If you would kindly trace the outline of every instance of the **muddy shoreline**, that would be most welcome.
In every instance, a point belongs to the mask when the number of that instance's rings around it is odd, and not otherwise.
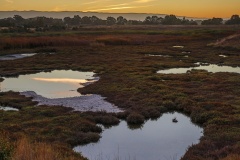
[[[72,108],[76,111],[80,111],[84,112],[89,111],[98,112],[103,111],[109,113],[114,113],[121,112],[123,111],[113,104],[110,103],[105,100],[105,98],[99,95],[92,94],[90,95],[85,95],[77,97],[61,98],[56,98],[52,99],[43,97],[44,96],[39,95],[32,91],[27,91],[19,93],[27,97],[32,97],[33,99],[31,100],[38,102],[38,106],[42,105],[57,106],[71,107]]]

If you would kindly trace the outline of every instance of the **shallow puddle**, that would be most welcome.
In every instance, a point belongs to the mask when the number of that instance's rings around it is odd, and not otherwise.
[[[147,56],[158,57],[163,57],[168,58],[173,56],[167,55],[158,55],[150,54]]]
[[[229,56],[223,55],[219,55],[220,57],[227,58]]]
[[[178,46],[171,46],[174,48],[184,48],[184,46],[180,46],[176,45]]]
[[[156,73],[169,74],[181,74],[188,73],[186,72],[193,70],[191,69],[200,70],[205,70],[209,72],[215,73],[220,72],[225,72],[236,73],[240,73],[240,67],[221,66],[220,66],[213,64],[207,64],[201,63],[197,62],[199,63],[194,63],[198,65],[201,64],[201,65],[197,67],[181,68],[175,68],[164,70],[160,70]]]
[[[0,110],[9,111],[18,111],[20,110],[12,107],[3,106],[0,106]]]
[[[135,129],[130,129],[125,121],[121,121],[118,126],[114,126],[108,129],[104,129],[101,135],[102,137],[99,142],[75,147],[73,151],[80,152],[84,156],[91,160],[110,160],[114,159],[141,160],[167,160],[172,159],[176,160],[181,158],[185,153],[188,147],[199,142],[200,137],[203,136],[203,129],[193,124],[188,117],[182,114],[178,113],[166,113],[157,120],[148,120],[141,128]],[[173,123],[172,120],[175,116],[178,121],[177,123]]]
[[[37,54],[38,53],[25,53],[21,54],[14,54],[10,55],[0,56],[0,60],[12,60],[24,58],[33,56]]]
[[[2,92],[6,92],[11,90],[17,92],[29,91],[33,91],[37,93],[37,94],[47,98],[60,98],[71,97],[80,96],[80,93],[76,91],[79,88],[84,87],[84,84],[89,82],[93,82],[96,78],[93,72],[82,72],[67,70],[54,70],[56,71],[48,72],[42,72],[34,74],[24,75],[20,75],[19,77],[15,78],[4,78],[4,80],[1,84],[1,90]]]

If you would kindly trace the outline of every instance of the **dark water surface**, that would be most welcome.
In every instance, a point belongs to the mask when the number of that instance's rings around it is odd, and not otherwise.
[[[115,159],[124,160],[172,160],[172,159],[176,160],[181,158],[184,154],[189,146],[193,144],[197,144],[200,138],[203,134],[203,129],[193,124],[188,117],[182,114],[174,112],[176,113],[168,113],[164,114],[157,120],[148,120],[141,128],[135,129],[130,129],[125,121],[121,121],[119,125],[104,130],[101,135],[102,137],[98,143],[93,143],[82,146],[78,146],[74,148],[75,151],[80,152],[86,157],[92,160],[111,160]],[[179,123],[173,123],[172,120],[175,116]]]

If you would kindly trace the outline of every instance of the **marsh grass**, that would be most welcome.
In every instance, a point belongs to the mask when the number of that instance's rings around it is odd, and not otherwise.
[[[14,150],[14,146],[13,145],[10,141],[9,137],[6,132],[1,132],[0,135],[0,159],[2,160],[6,160],[10,159],[11,156]]]
[[[171,75],[156,74],[157,70],[179,67],[192,67],[197,62],[201,62],[217,64],[223,63],[232,66],[239,66],[239,55],[236,49],[207,46],[207,44],[217,41],[217,39],[230,35],[235,32],[236,28],[209,27],[203,28],[183,28],[179,27],[169,28],[143,28],[139,26],[140,30],[136,31],[132,28],[127,31],[122,30],[118,31],[105,29],[99,29],[95,31],[91,28],[78,34],[75,32],[66,36],[69,40],[64,41],[64,36],[55,34],[50,36],[45,33],[35,37],[41,47],[41,38],[48,37],[47,45],[57,50],[58,54],[52,55],[38,55],[24,60],[20,59],[10,63],[6,61],[0,61],[0,76],[11,76],[38,72],[42,70],[65,69],[94,71],[101,77],[98,82],[78,90],[83,94],[101,94],[110,102],[126,110],[125,112],[116,114],[72,112],[71,108],[64,108],[59,106],[51,107],[47,106],[33,107],[31,100],[20,96],[16,93],[0,93],[0,104],[15,106],[21,108],[19,113],[1,111],[1,127],[17,136],[25,133],[33,140],[55,144],[60,142],[70,146],[97,141],[100,137],[101,128],[97,127],[96,123],[113,125],[118,123],[118,118],[126,120],[131,117],[134,121],[139,118],[141,122],[147,119],[156,117],[165,112],[176,110],[191,116],[192,121],[198,123],[204,127],[204,135],[199,144],[190,147],[182,159],[187,160],[214,160],[238,157],[240,149],[239,144],[240,139],[239,132],[240,79],[239,74],[231,73],[209,73],[205,71],[192,71],[187,74]],[[12,36],[12,45],[16,37],[16,47],[21,45],[21,38],[26,39],[25,47],[29,47],[30,39],[34,41],[34,37],[19,35],[17,37]],[[89,45],[72,45],[71,41],[79,40],[81,44],[81,37],[85,37]],[[171,58],[144,56],[153,53],[161,55],[171,55]],[[188,58],[181,59],[182,52],[186,50],[191,52]],[[184,49],[179,50],[172,47],[174,45],[185,45]],[[223,60],[217,53],[231,55]],[[10,37],[1,37],[1,48],[5,45],[4,38]],[[58,38],[62,40],[52,44],[48,43]],[[108,43],[113,39],[113,44],[105,44],[105,42],[97,42],[99,39]],[[134,45],[140,39],[142,45]],[[125,44],[117,40],[123,40]],[[9,52],[13,51],[14,46]],[[138,116],[129,116],[135,114]]]

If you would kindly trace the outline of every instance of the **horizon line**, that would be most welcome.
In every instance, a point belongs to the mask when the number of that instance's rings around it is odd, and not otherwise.
[[[210,19],[212,18],[204,17],[195,17],[187,16],[183,16],[172,14],[155,13],[144,13],[128,12],[118,13],[106,12],[102,12],[86,11],[69,11],[65,10],[65,11],[64,10],[60,11],[47,11],[31,10],[15,10],[1,11],[0,9],[0,12],[77,12],[88,13],[93,13],[108,14],[144,14],[159,15],[174,15],[178,17],[196,18],[201,19]],[[214,18],[221,18],[225,19],[227,18],[231,18],[231,16],[229,17],[211,17]],[[234,15],[236,14],[231,14]]]

